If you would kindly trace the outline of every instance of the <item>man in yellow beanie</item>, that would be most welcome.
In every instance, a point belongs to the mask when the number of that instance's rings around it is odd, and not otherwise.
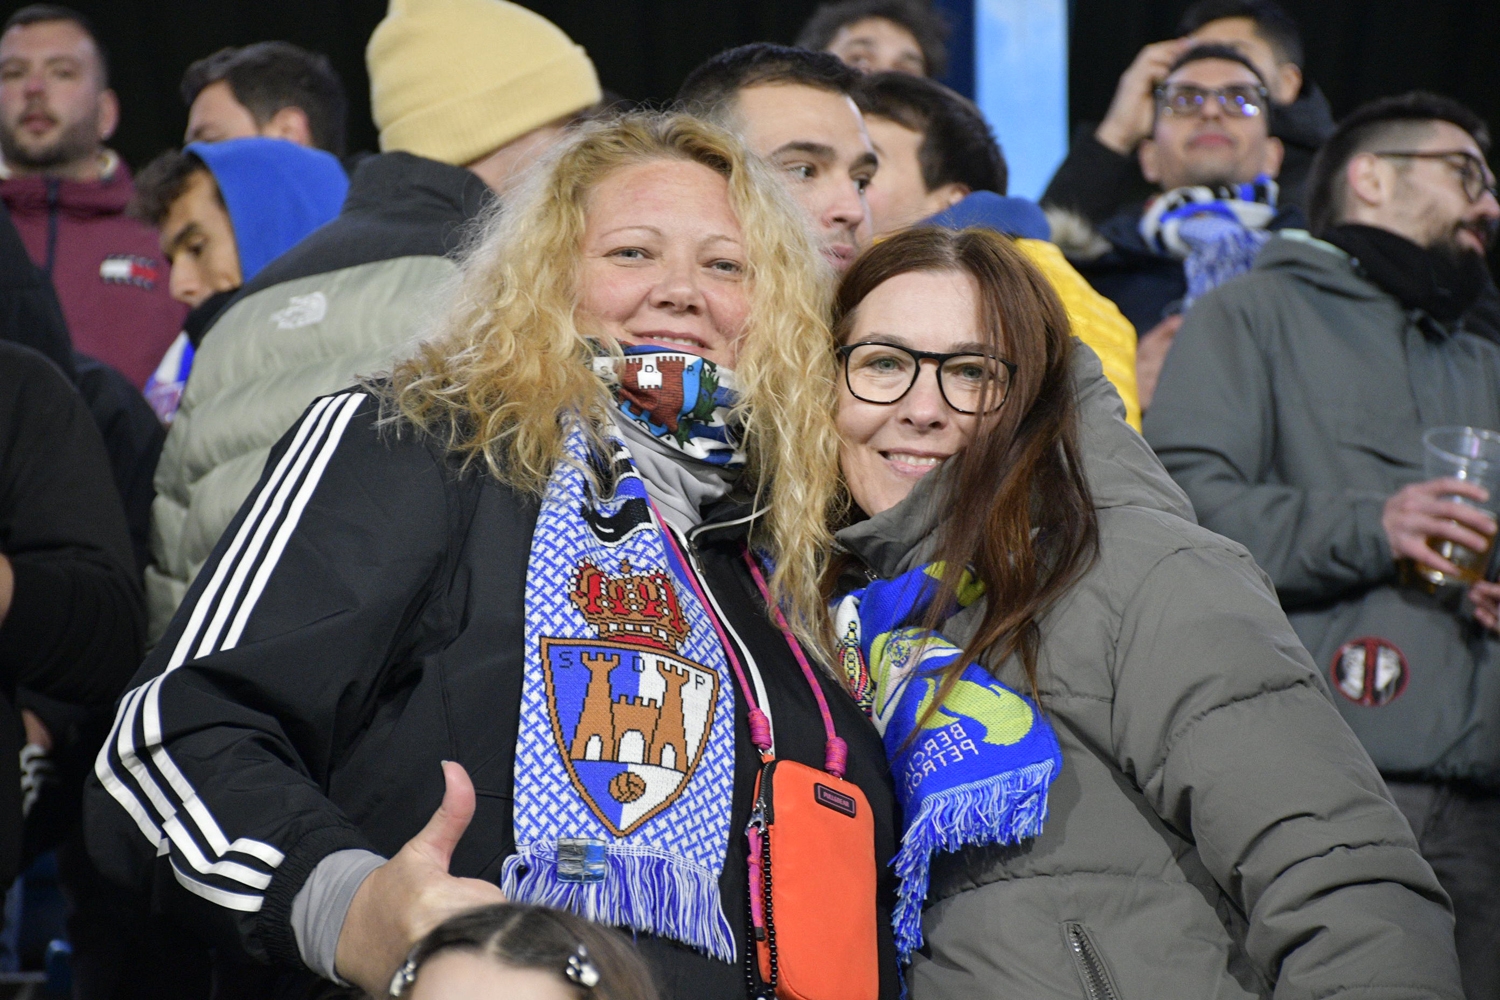
[[[315,397],[350,385],[356,375],[382,370],[406,350],[441,305],[434,300],[452,275],[459,230],[561,137],[566,126],[598,104],[601,94],[595,70],[586,52],[547,19],[506,0],[394,0],[366,47],[373,115],[380,132],[381,154],[360,161],[340,215],[265,267],[207,329],[158,466],[152,528],[153,564],[146,570],[152,639],[162,634],[194,577],[260,477],[270,449]],[[280,905],[290,909],[290,918],[259,922],[267,950],[331,979],[337,934],[354,887],[337,871],[318,866],[303,886],[320,905],[292,907],[293,885]]]
[[[371,105],[383,153],[404,152],[443,163],[467,167],[500,192],[518,167],[525,167],[555,137],[560,123],[600,101],[601,93],[594,67],[583,49],[545,18],[506,0],[391,0],[389,12],[370,37],[366,54],[371,84]]]

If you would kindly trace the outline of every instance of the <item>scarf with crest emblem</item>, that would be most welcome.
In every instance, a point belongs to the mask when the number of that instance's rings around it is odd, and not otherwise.
[[[723,961],[735,961],[735,936],[723,913],[718,884],[728,843],[734,774],[734,701],[727,660],[710,621],[654,520],[643,481],[624,441],[610,427],[607,458],[593,453],[576,419],[566,429],[566,461],[557,464],[546,489],[531,543],[525,591],[525,668],[514,770],[514,854],[503,864],[501,886],[508,898],[568,909],[588,919],[678,940]],[[734,400],[726,372],[697,356],[651,348],[629,348],[615,382],[620,411],[666,445],[702,462],[731,467],[744,464],[725,419]],[[608,374],[619,359],[597,358],[595,367]]]

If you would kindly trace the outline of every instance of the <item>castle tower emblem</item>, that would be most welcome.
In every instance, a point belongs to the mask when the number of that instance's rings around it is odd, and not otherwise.
[[[610,575],[589,561],[576,568],[569,593],[576,609],[598,633],[598,639],[541,639],[554,736],[571,779],[597,816],[620,836],[626,835],[675,800],[694,773],[713,720],[720,682],[716,672],[681,656],[677,649],[690,633],[671,578],[664,572],[631,573],[627,563],[618,575]]]
[[[631,733],[638,734],[644,749],[644,763],[680,771],[685,767],[685,726],[681,689],[693,679],[688,671],[670,666],[659,660],[653,666],[666,686],[665,697],[659,702],[621,695],[612,700],[609,674],[621,664],[618,655],[596,656],[585,652],[579,659],[591,675],[580,719],[571,742],[570,757],[575,760],[621,760],[624,738]]]
[[[680,415],[685,399],[683,376],[686,365],[686,356],[656,355],[643,357],[627,357],[620,378],[621,395],[649,417],[652,423],[676,433]]]

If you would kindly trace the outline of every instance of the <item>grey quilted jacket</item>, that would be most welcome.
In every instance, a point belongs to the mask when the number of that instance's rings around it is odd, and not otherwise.
[[[1050,791],[1049,816],[1041,836],[1011,849],[971,849],[937,858],[923,926],[927,944],[909,973],[915,999],[1000,998],[1015,1000],[1305,1000],[1333,998],[1461,998],[1450,905],[1368,756],[1333,707],[1327,687],[1283,615],[1268,580],[1243,547],[1195,525],[1191,507],[1142,439],[1124,424],[1121,405],[1089,351],[1081,349],[1078,374],[1084,416],[1083,461],[1099,518],[1099,561],[1041,622],[1040,698],[1061,742],[1065,766]],[[934,530],[930,480],[900,505],[839,533],[839,541],[879,575],[893,575],[924,561]],[[944,630],[960,641],[977,625],[974,607],[949,620]],[[998,667],[1002,680],[1025,684],[1014,658]]]
[[[151,641],[158,639],[221,535],[260,478],[269,451],[314,399],[352,384],[356,376],[381,371],[410,350],[439,308],[455,266],[449,254],[458,246],[460,229],[480,212],[489,193],[477,176],[466,170],[401,152],[365,158],[357,167],[342,214],[271,263],[229,305],[206,332],[157,467],[152,518],[152,564],[145,572]]]

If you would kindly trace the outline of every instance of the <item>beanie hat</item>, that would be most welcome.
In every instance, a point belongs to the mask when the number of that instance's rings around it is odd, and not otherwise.
[[[597,103],[602,96],[594,67],[586,52],[546,18],[506,0],[391,0],[388,12],[372,34],[366,52],[373,115],[383,152],[403,151],[456,166],[466,165],[538,127]]]

